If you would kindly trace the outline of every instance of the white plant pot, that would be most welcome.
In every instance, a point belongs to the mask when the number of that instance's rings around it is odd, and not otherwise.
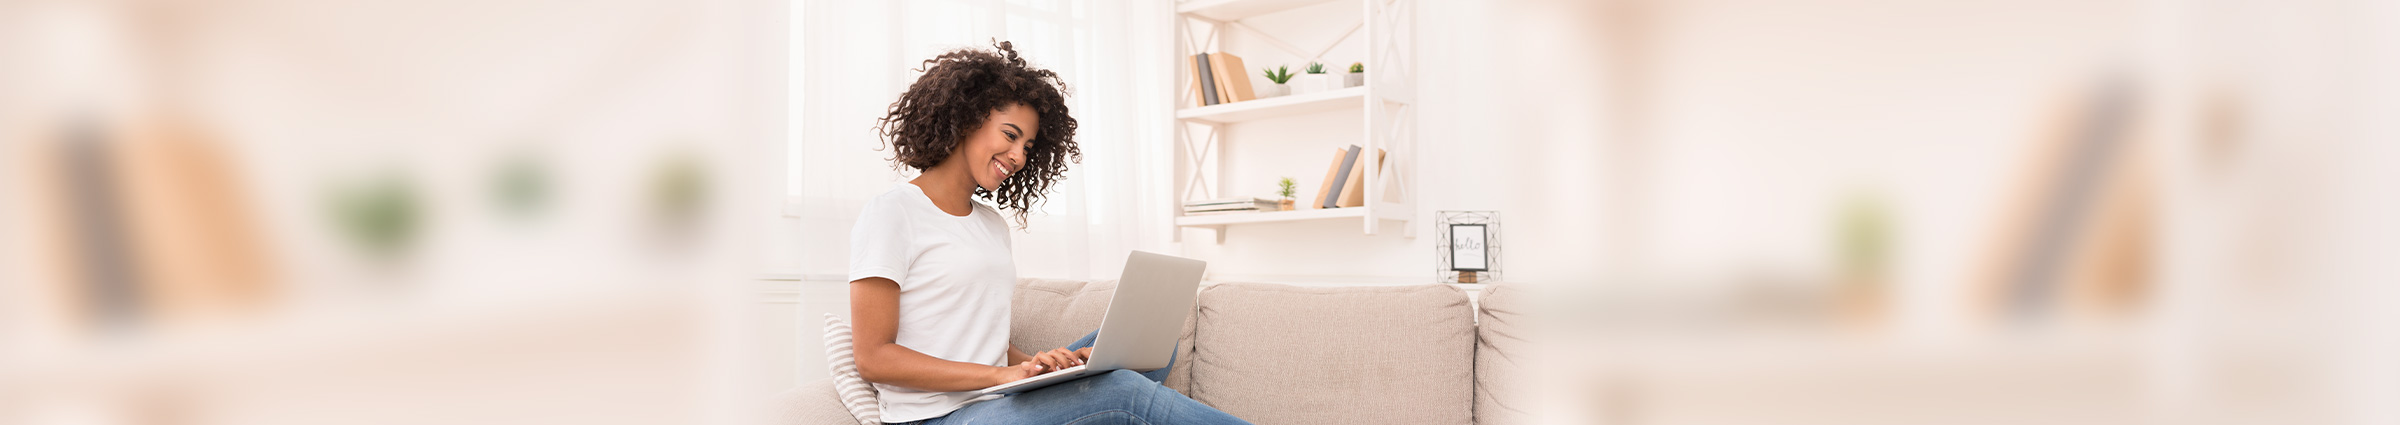
[[[1343,78],[1343,87],[1345,88],[1362,86],[1365,82],[1365,73],[1346,73]]]
[[[1284,96],[1291,94],[1290,85],[1277,83],[1279,84],[1267,84],[1258,94],[1259,98],[1268,98]]]
[[[1301,74],[1293,78],[1290,85],[1294,86],[1292,95],[1302,95],[1319,92],[1326,91],[1328,86],[1328,80],[1338,84],[1338,81],[1332,79],[1332,74]],[[1338,88],[1338,85],[1331,86]]]

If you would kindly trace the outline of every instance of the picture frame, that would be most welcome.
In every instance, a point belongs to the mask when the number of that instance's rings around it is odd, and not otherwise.
[[[1504,269],[1503,228],[1498,211],[1436,211],[1433,232],[1436,261],[1434,272],[1437,282],[1453,284],[1471,284],[1490,283],[1501,279]],[[1458,238],[1470,238],[1465,242],[1468,249],[1460,249]]]
[[[1448,226],[1451,263],[1450,271],[1489,271],[1488,224],[1452,224]]]

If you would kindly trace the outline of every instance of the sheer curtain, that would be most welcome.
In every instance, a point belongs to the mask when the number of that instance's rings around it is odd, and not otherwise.
[[[1170,2],[1125,2],[1101,0],[903,0],[884,2],[848,1],[805,1],[797,5],[794,32],[785,216],[797,222],[803,256],[800,272],[818,276],[843,274],[850,227],[864,201],[913,176],[913,170],[893,170],[872,129],[876,120],[918,74],[920,62],[950,48],[991,46],[994,39],[1009,41],[1031,64],[1057,72],[1070,84],[1069,107],[1081,125],[1077,137],[1084,156],[1028,221],[1030,228],[1013,233],[1019,276],[1081,279],[1115,277],[1128,249],[1164,251],[1171,249],[1170,126],[1173,103]]]

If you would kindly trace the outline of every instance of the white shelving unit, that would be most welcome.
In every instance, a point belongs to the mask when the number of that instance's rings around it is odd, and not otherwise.
[[[1363,0],[1362,17],[1342,38],[1313,51],[1300,48],[1243,23],[1245,19],[1338,0],[1189,0],[1178,3],[1175,24],[1180,39],[1178,63],[1197,53],[1219,51],[1224,37],[1231,31],[1246,31],[1275,47],[1308,61],[1320,61],[1328,50],[1351,37],[1365,37],[1367,45],[1367,83],[1359,87],[1206,106],[1193,107],[1194,80],[1187,69],[1180,71],[1175,88],[1179,94],[1174,138],[1183,158],[1177,168],[1176,227],[1214,229],[1217,243],[1223,243],[1232,226],[1257,223],[1350,219],[1359,220],[1366,235],[1378,234],[1382,220],[1401,221],[1402,237],[1414,237],[1416,196],[1413,175],[1416,164],[1413,34],[1414,0]],[[1365,152],[1385,151],[1388,156],[1387,168],[1365,167],[1366,205],[1358,207],[1217,215],[1181,216],[1181,202],[1235,195],[1214,193],[1223,186],[1209,171],[1209,157],[1221,156],[1226,140],[1226,126],[1249,121],[1338,110],[1352,110],[1364,115],[1361,142]],[[1195,137],[1194,127],[1207,127],[1206,137]]]

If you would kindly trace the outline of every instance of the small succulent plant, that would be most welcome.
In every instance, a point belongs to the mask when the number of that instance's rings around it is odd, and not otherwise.
[[[1309,74],[1325,74],[1326,72],[1322,63],[1312,62],[1305,68],[1305,72]]]
[[[1284,200],[1290,200],[1294,198],[1296,193],[1296,184],[1293,178],[1289,177],[1282,177],[1277,181],[1278,188],[1276,193]]]
[[[1265,76],[1276,84],[1285,84],[1295,75],[1288,71],[1288,66],[1279,66],[1274,69],[1261,69],[1265,72]]]
[[[1351,73],[1364,73],[1364,68],[1363,63],[1355,62],[1350,65],[1348,72]]]

